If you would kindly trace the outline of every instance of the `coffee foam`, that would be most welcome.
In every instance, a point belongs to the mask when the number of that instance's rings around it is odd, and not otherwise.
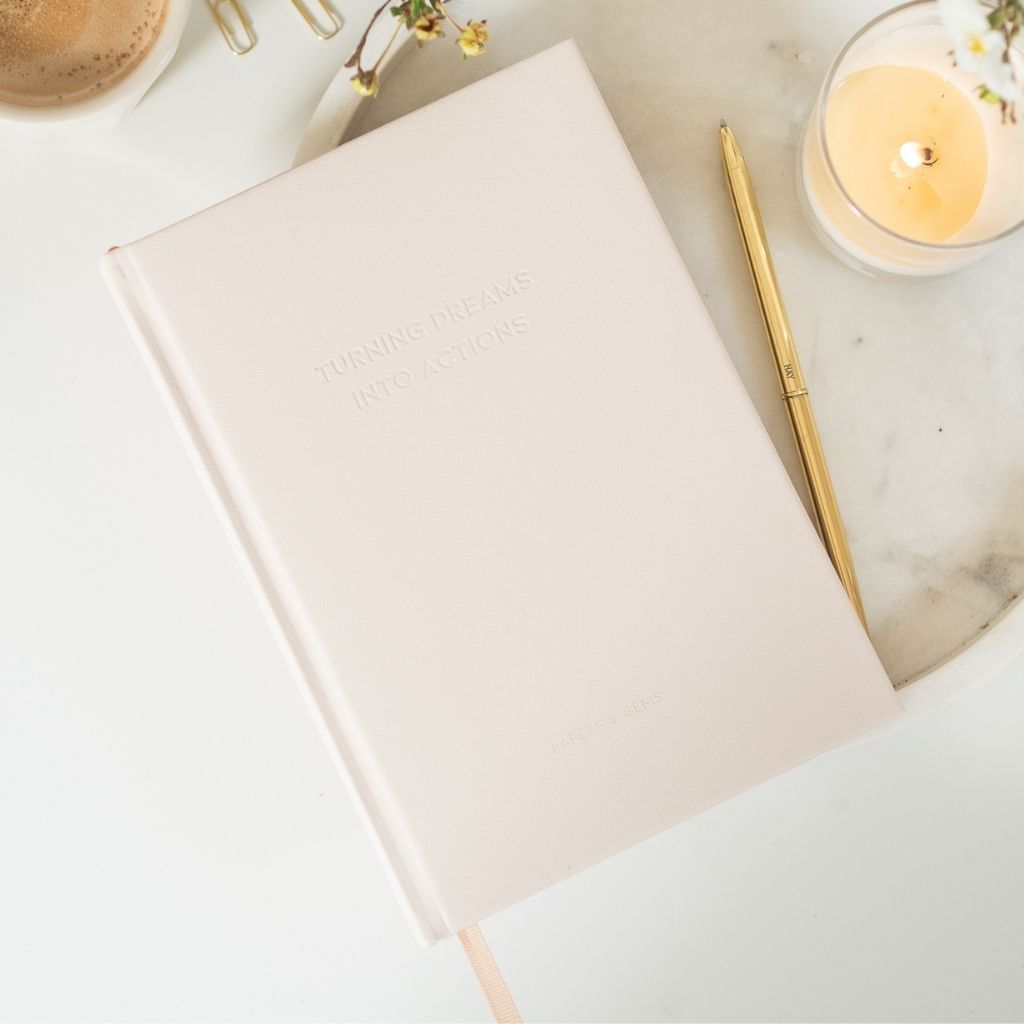
[[[163,25],[167,0],[0,0],[0,101],[27,106],[48,106],[72,103],[89,98],[114,85],[135,68],[148,51]]]

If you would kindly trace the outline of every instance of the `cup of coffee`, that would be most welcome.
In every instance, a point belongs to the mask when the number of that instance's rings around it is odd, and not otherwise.
[[[131,109],[164,69],[179,43],[191,0],[0,0],[0,119],[26,123],[114,120]]]

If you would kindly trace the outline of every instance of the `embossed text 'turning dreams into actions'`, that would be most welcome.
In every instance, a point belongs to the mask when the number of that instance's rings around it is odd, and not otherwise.
[[[528,270],[518,270],[505,279],[432,309],[427,316],[414,319],[393,329],[388,330],[364,343],[345,350],[325,362],[315,366],[314,371],[324,383],[331,384],[360,369],[396,353],[419,341],[498,306],[529,288],[534,281]]]

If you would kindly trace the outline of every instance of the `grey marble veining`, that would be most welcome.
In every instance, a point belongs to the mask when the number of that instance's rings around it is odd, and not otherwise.
[[[601,0],[527,4],[508,14],[494,0],[478,0],[462,10],[487,16],[495,39],[487,58],[462,62],[445,41],[401,58],[385,75],[381,95],[360,115],[356,135],[570,35],[574,34],[792,478],[803,491],[801,474],[722,179],[716,129],[722,116],[734,127],[751,167],[856,562],[873,641],[894,682],[901,685],[948,658],[981,634],[1024,591],[1024,290],[1020,288],[1024,235],[1013,239],[982,263],[956,276],[929,280],[867,279],[836,261],[816,241],[799,208],[794,179],[800,133],[830,61],[849,34],[889,5],[872,0],[826,5],[814,0],[739,0],[727,6],[656,0],[624,4]]]

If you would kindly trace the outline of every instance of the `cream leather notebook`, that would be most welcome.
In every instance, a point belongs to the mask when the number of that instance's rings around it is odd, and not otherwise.
[[[573,42],[566,42],[105,258],[103,270],[243,556],[419,938],[434,942],[887,719],[898,711],[889,683]]]

